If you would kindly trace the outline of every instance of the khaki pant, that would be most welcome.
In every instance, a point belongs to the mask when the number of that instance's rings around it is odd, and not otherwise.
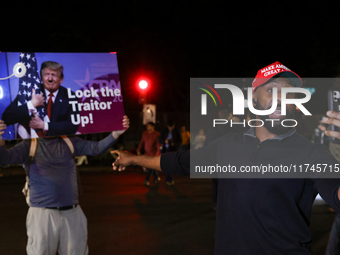
[[[27,248],[27,255],[55,255],[58,250],[60,255],[84,255],[88,254],[87,239],[87,220],[79,204],[77,207],[69,210],[61,211],[50,209],[30,207],[27,216],[26,223],[28,239]]]

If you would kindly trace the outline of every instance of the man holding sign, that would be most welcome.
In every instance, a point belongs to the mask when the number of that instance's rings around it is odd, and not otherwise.
[[[25,164],[26,169],[30,164],[30,170],[28,175],[29,185],[29,198],[28,196],[29,209],[26,222],[28,239],[27,248],[28,255],[55,255],[57,251],[62,255],[69,254],[78,255],[83,255],[88,253],[87,240],[87,220],[79,204],[78,197],[79,182],[75,162],[73,156],[86,155],[98,155],[108,150],[117,139],[129,126],[129,119],[125,115],[122,123],[125,130],[113,131],[109,136],[98,142],[90,141],[86,141],[76,137],[69,138],[72,144],[72,147],[67,144],[65,140],[60,137],[54,138],[39,138],[34,160],[29,159],[31,145],[31,141],[26,139],[10,149],[6,150],[1,136],[6,128],[4,121],[0,120],[0,164]],[[73,146],[74,153],[70,152]]]
[[[2,118],[8,126],[17,123],[21,123],[31,135],[33,137],[37,137],[33,129],[37,131],[38,136],[55,136],[69,134],[75,134],[78,129],[78,125],[74,125],[71,121],[71,115],[78,112],[73,111],[68,96],[67,89],[61,85],[64,79],[63,66],[57,62],[51,61],[46,61],[41,64],[40,75],[42,80],[41,93],[36,95],[35,89],[32,89],[32,99],[25,104],[18,104],[19,98],[19,94],[16,98],[6,109],[3,114]],[[47,106],[45,108],[46,117],[45,115],[43,119],[37,115],[37,107]],[[22,138],[29,138],[30,134],[25,137],[23,130],[18,129]]]

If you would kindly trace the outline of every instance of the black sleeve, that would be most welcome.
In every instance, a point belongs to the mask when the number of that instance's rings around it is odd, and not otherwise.
[[[48,123],[49,127],[48,131],[47,132],[47,136],[52,136],[65,135],[76,134],[79,125],[74,125],[71,120],[71,114],[75,114],[74,113],[70,107],[70,105],[66,114],[67,118],[67,120],[62,120]]]
[[[320,195],[333,209],[339,213],[340,213],[340,202],[338,196],[338,191],[340,187],[340,179],[315,179],[314,182],[315,182],[315,186],[317,190]]]
[[[190,151],[188,150],[186,151],[179,151],[175,152],[163,153],[160,160],[161,168],[162,172],[166,174],[178,174],[183,176],[191,174],[190,173]]]
[[[322,167],[326,166],[327,171],[319,173],[315,172],[311,176],[315,184],[315,187],[320,195],[335,211],[340,212],[340,202],[338,196],[338,192],[340,185],[340,179],[337,177],[340,173],[340,165],[338,161],[334,158],[326,147],[322,145],[315,145],[311,151],[310,156],[310,162],[315,166],[318,164],[322,166]],[[329,171],[329,167],[332,167],[333,171],[332,175],[327,176],[327,178],[319,178],[325,176],[325,173]],[[339,172],[333,172],[337,170]]]
[[[75,134],[78,130],[79,125],[76,125],[72,123],[71,115],[72,116],[77,120],[77,116],[79,113],[78,108],[76,108],[76,111],[73,111],[72,106],[69,102],[72,101],[76,101],[77,103],[77,98],[71,99],[68,98],[67,89],[63,87],[60,87],[59,90],[60,95],[57,96],[56,101],[60,100],[57,102],[59,110],[56,117],[52,115],[52,119],[49,124],[49,128],[47,132],[47,136],[53,136],[64,135]],[[71,92],[72,95],[74,95],[74,92]],[[54,107],[57,107],[56,103]],[[55,114],[54,110],[52,114]],[[59,101],[62,100],[62,102]]]
[[[31,117],[29,114],[27,104],[24,104],[20,106],[18,106],[18,95],[13,102],[6,108],[2,115],[2,120],[4,120],[5,124],[8,125],[12,125],[18,123],[27,123],[30,121]]]
[[[205,147],[193,150],[181,151],[165,153],[161,155],[161,168],[162,172],[166,174],[170,174],[189,175],[190,173],[190,166],[192,163],[193,167],[197,165],[211,165],[215,164],[216,157],[218,148],[219,147],[219,143],[223,141],[221,137]]]

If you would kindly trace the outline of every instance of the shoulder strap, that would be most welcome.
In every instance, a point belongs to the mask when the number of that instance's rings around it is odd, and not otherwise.
[[[38,142],[38,139],[36,138],[32,138],[31,141],[30,145],[29,158],[29,162],[32,162],[36,154]],[[73,156],[74,154],[74,148],[73,144],[70,139],[66,136],[61,136],[68,146],[69,147],[72,154]]]
[[[73,158],[75,158],[74,149],[73,143],[72,142],[66,135],[62,135],[61,138],[65,141],[69,148],[72,154]],[[76,166],[77,176],[78,190],[78,194],[81,195],[82,195],[83,191],[82,193],[82,188],[80,180],[79,170]]]
[[[66,143],[70,149],[71,152],[74,157],[74,147],[72,141],[65,135],[60,136],[62,137],[62,138]]]
[[[31,139],[30,148],[28,162],[26,168],[26,178],[28,184],[29,178],[28,180],[30,166],[35,157],[38,145],[38,140],[37,138],[33,138]],[[73,157],[74,157],[74,147],[72,142],[67,136],[63,135],[62,138],[68,146],[71,152]],[[82,194],[82,190],[80,182],[79,172],[77,168],[77,173],[78,191],[80,195]]]
[[[38,145],[38,139],[36,138],[32,138],[30,142],[30,148],[29,152],[28,161],[26,167],[26,175],[28,178],[30,166],[35,157]]]
[[[37,150],[37,146],[38,142],[37,138],[32,138],[30,144],[29,159],[29,161],[33,161],[34,158]]]

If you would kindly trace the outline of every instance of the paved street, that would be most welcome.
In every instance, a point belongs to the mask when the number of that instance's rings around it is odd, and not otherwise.
[[[213,254],[214,243],[215,213],[211,206],[211,179],[191,179],[187,177],[175,176],[176,187],[168,188],[164,187],[164,174],[159,186],[147,188],[143,184],[145,176],[141,169],[137,167],[121,173],[112,172],[110,166],[100,166],[95,173],[92,167],[80,167],[83,192],[80,203],[88,220],[89,241],[90,254],[100,255],[125,254]],[[20,255],[25,254],[26,239],[25,224],[25,219],[28,208],[21,192],[24,181],[21,168],[11,169],[0,170],[0,222],[1,226],[0,239],[0,255]],[[328,211],[327,205],[319,205],[313,207],[311,230],[313,234],[314,242],[313,248],[314,254],[323,254],[328,238],[329,231],[335,214]]]

